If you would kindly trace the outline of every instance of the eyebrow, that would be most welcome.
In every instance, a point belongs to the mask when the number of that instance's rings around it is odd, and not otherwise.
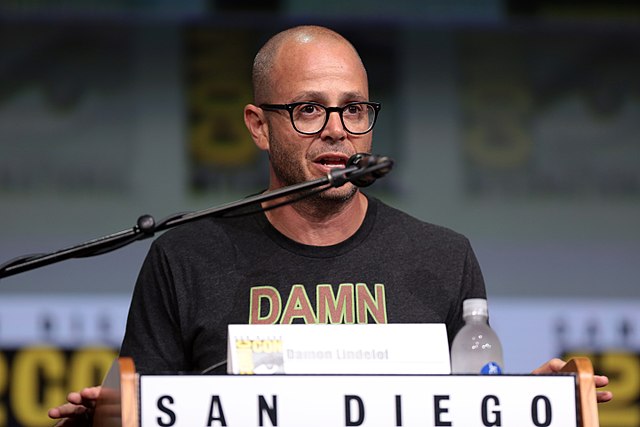
[[[293,98],[291,102],[308,101],[312,101],[317,102],[326,100],[326,94],[322,92],[312,91],[308,91],[300,94]],[[345,102],[363,101],[367,101],[367,99],[362,93],[358,92],[347,92],[340,95],[340,99],[346,100]]]

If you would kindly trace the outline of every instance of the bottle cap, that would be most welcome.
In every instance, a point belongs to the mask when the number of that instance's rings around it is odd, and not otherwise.
[[[467,299],[463,301],[463,317],[474,316],[484,316],[488,317],[488,307],[486,299],[478,298],[471,299]]]

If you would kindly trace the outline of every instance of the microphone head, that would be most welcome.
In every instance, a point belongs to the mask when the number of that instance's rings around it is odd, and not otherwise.
[[[382,156],[375,155],[368,153],[356,153],[349,158],[345,167],[355,166],[360,169],[350,174],[347,179],[355,185],[359,187],[365,187],[371,185],[377,179],[387,174],[391,169],[393,162],[390,158]],[[382,166],[372,171],[365,171],[366,168],[374,167],[379,165]]]
[[[353,166],[360,166],[360,162],[361,162],[363,158],[371,156],[371,154],[369,153],[357,153],[353,155],[348,159],[348,160],[345,167],[346,168]]]

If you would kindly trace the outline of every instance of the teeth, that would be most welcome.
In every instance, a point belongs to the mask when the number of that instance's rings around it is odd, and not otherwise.
[[[345,164],[343,160],[339,159],[321,159],[321,163],[324,165],[343,165]]]

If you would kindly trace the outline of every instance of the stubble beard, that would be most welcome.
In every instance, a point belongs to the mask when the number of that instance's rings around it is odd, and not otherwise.
[[[302,165],[292,162],[291,159],[282,148],[282,144],[271,134],[270,143],[269,158],[272,170],[279,182],[284,186],[289,186],[305,182],[314,178],[306,177]],[[354,197],[358,190],[357,187],[350,183],[346,183],[345,185],[312,195],[302,200],[314,203],[320,203],[332,205],[345,203]],[[310,190],[312,193],[315,189]]]

